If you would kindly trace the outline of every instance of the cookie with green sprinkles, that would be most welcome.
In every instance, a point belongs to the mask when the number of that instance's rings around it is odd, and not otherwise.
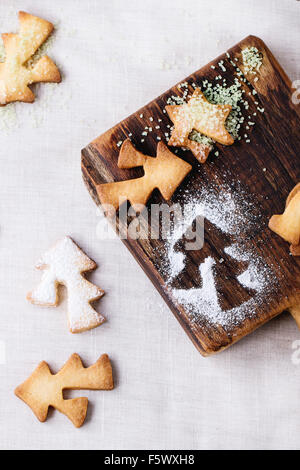
[[[172,132],[171,138],[169,140],[169,145],[175,146],[179,146],[190,150],[200,163],[204,163],[207,159],[213,147],[213,141],[209,138],[200,134],[201,133],[193,131],[188,135],[183,138],[178,134],[176,128]],[[176,121],[176,110],[177,106],[170,105],[165,107],[171,120],[174,122]]]
[[[258,73],[263,61],[262,60],[262,54],[256,47],[252,46],[251,47],[247,47],[242,50],[242,56],[245,74],[251,74],[255,75]]]
[[[233,107],[228,104],[214,104],[208,101],[200,88],[196,88],[192,96],[188,102],[180,105],[167,105],[165,108],[174,125],[168,145],[173,146],[180,146],[189,148],[194,154],[199,161],[204,162],[212,148],[210,143],[207,144],[190,139],[190,135],[194,130],[211,139],[224,145],[232,145],[234,140],[225,127],[225,123]],[[202,152],[204,156],[199,158]]]

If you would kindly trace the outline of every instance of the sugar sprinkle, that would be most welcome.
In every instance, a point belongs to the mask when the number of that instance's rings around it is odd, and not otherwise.
[[[166,284],[170,295],[176,302],[184,307],[190,318],[192,325],[196,326],[203,322],[221,326],[228,330],[256,313],[258,306],[264,302],[276,284],[271,267],[267,265],[263,258],[251,249],[251,241],[247,243],[247,234],[253,232],[253,227],[261,222],[257,207],[241,188],[233,192],[230,187],[216,188],[200,190],[197,195],[191,198],[188,194],[180,196],[183,201],[184,213],[184,222],[174,226],[171,235],[165,245],[167,257],[167,261],[162,273],[166,280]],[[177,245],[198,215],[202,216],[224,233],[231,235],[232,242],[229,246],[225,246],[223,255],[217,262],[212,255],[205,258],[198,268],[202,281],[201,286],[188,289],[173,287],[173,283],[177,276],[185,269],[187,259],[185,251],[177,251]],[[222,308],[216,284],[216,263],[223,265],[227,256],[247,266],[236,278],[237,282],[246,289],[252,291],[253,296],[240,305],[226,310]]]

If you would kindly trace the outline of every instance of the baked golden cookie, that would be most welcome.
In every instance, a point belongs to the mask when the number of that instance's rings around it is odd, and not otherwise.
[[[204,163],[207,159],[213,147],[213,145],[206,144],[190,139],[190,134],[189,134],[182,138],[180,126],[178,129],[176,125],[172,131],[171,137],[169,140],[168,145],[177,147],[181,147],[186,148],[191,151],[196,158],[200,163]],[[167,105],[166,109],[170,118],[173,123],[175,123],[177,118],[177,111],[178,105]]]
[[[269,224],[269,228],[287,241],[291,244],[290,250],[293,255],[298,256],[300,255],[300,183],[298,183],[288,196],[284,213],[281,215],[275,215],[270,219]]]
[[[157,154],[156,159],[138,152],[128,138],[123,144],[119,155],[118,164],[119,168],[125,168],[129,169],[134,167],[143,166],[145,175],[143,177],[119,182],[108,183],[97,185],[97,190],[100,201],[102,205],[106,206],[105,210],[109,212],[109,206],[114,209],[117,210],[120,205],[127,200],[135,207],[146,204],[154,189],[158,188],[165,199],[169,201],[177,188],[192,168],[190,164],[179,158],[172,153],[163,142],[159,142],[157,148]]]
[[[56,374],[52,374],[50,369],[47,363],[43,361],[39,365],[28,379],[22,384],[15,389],[15,394],[30,407],[38,419],[42,422],[46,421],[50,405],[67,416],[71,420],[75,427],[80,427],[84,422],[86,416],[88,404],[88,398],[84,397],[69,399],[63,399],[63,390],[69,389],[78,390],[111,390],[114,388],[111,364],[109,358],[106,354],[102,355],[95,364],[87,368],[83,366],[81,359],[78,354],[73,354],[60,371]]]
[[[52,23],[40,18],[21,11],[19,14],[19,20],[20,26],[18,34],[10,33],[1,34],[3,41],[6,54],[5,62],[0,64],[0,105],[5,105],[11,102],[20,101],[30,103],[34,101],[35,96],[28,85],[38,82],[53,82],[57,83],[61,81],[61,76],[57,67],[50,58],[46,55],[42,57],[32,66],[27,65],[28,61],[45,41],[53,31],[53,27]]]
[[[44,270],[40,284],[31,292],[27,296],[27,300],[36,305],[45,306],[57,306],[59,302],[58,293],[58,284],[65,285],[68,291],[68,312],[69,328],[72,333],[79,333],[96,327],[102,324],[106,320],[103,316],[94,310],[90,303],[99,299],[104,295],[104,291],[84,278],[82,273],[96,269],[97,264],[86,255],[71,238],[66,236],[58,242],[43,255],[36,266],[37,269]]]
[[[175,146],[187,147],[193,152],[197,159],[203,163],[206,159],[211,149],[209,146],[202,144],[195,145],[189,138],[192,131],[195,130],[208,137],[224,145],[231,145],[235,142],[233,138],[227,131],[225,125],[226,120],[229,114],[232,109],[231,105],[219,105],[211,104],[205,97],[200,88],[196,88],[192,96],[188,102],[181,105],[167,105],[165,108],[174,125],[168,145]]]

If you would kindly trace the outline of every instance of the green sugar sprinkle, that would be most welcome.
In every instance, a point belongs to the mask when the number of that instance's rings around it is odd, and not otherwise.
[[[204,80],[201,87],[202,91],[209,102],[213,104],[227,104],[231,105],[232,109],[226,121],[225,125],[227,130],[234,139],[238,139],[241,127],[244,121],[244,117],[242,113],[242,106],[246,111],[249,107],[249,103],[243,96],[244,93],[241,82],[235,77],[233,85],[228,86],[225,78],[221,83],[214,83]],[[193,130],[189,136],[190,139],[208,146],[213,146],[215,142],[214,140],[206,136],[195,130]],[[189,94],[187,97],[187,89],[182,97],[174,95],[167,99],[167,104],[171,104],[181,105],[187,102],[187,98],[191,98]],[[180,88],[189,88],[187,84],[182,84]],[[197,88],[197,84],[193,83],[193,88]],[[217,76],[215,80],[219,78]]]
[[[259,52],[257,48],[253,46],[252,47],[248,47],[242,50],[242,55],[245,73],[256,74],[259,70],[261,66],[263,61],[262,60],[263,56],[261,52]]]
[[[247,101],[243,99],[243,92],[241,88],[241,84],[238,79],[235,78],[234,83],[230,86],[228,86],[225,80],[222,85],[218,83],[214,85],[206,80],[202,81],[202,90],[208,101],[214,104],[228,104],[232,106],[232,110],[229,115],[226,121],[226,128],[235,140],[238,136],[241,125],[244,121],[241,105],[243,104],[246,110],[249,106]]]
[[[189,139],[198,143],[201,143],[207,146],[213,146],[214,142],[212,139],[202,134],[195,130],[194,130],[190,133],[189,138]]]

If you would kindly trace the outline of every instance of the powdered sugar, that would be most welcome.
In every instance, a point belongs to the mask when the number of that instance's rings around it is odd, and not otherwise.
[[[237,204],[237,196],[232,193],[228,188],[225,192],[220,192],[218,195],[212,191],[203,191],[200,197],[204,200],[205,214],[206,219],[216,226],[225,233],[239,235],[244,228],[243,226],[247,221],[247,213],[249,210],[248,204],[244,206],[245,212],[240,210]]]
[[[169,264],[169,272],[170,278],[174,278],[184,269],[185,263],[185,257],[184,253],[175,251],[175,246],[178,240],[180,240],[185,234],[196,218],[200,216],[204,217],[204,208],[203,204],[195,203],[185,204],[184,209],[183,217],[180,223],[174,225],[173,230],[170,235],[168,241],[168,249],[167,253]]]
[[[175,249],[177,243],[187,231],[197,217],[203,217],[208,220],[223,232],[229,234],[239,235],[247,227],[249,231],[254,224],[253,209],[251,202],[244,203],[242,210],[237,200],[238,196],[233,194],[230,188],[223,188],[223,191],[218,192],[215,187],[208,190],[203,188],[196,197],[191,199],[188,192],[181,194],[183,211],[183,217],[178,224],[175,224],[167,242],[167,254],[169,266],[168,269],[169,278],[173,279],[184,269],[185,263],[185,254],[181,252],[177,252]]]
[[[261,261],[257,256],[255,257],[254,253],[249,250],[245,250],[245,247],[240,244],[236,243],[228,247],[225,247],[224,252],[233,258],[239,261],[248,262],[249,266],[241,275],[237,276],[239,283],[245,287],[256,291],[261,292],[266,288],[270,281],[267,270],[264,268],[264,264]]]
[[[218,297],[214,279],[213,266],[214,268],[215,262],[212,257],[207,257],[203,263],[201,264],[199,269],[203,280],[202,287],[197,289],[195,288],[187,290],[183,289],[174,289],[173,292],[174,297],[180,302],[184,304],[188,303],[192,305],[198,305],[199,308],[204,309],[213,309],[218,311],[220,310]]]
[[[43,270],[42,278],[40,283],[27,297],[29,301],[37,305],[50,306],[55,306],[58,304],[57,285],[62,284],[66,286],[68,290],[68,308],[69,324],[71,332],[75,333],[96,327],[105,321],[104,317],[95,311],[90,304],[91,301],[96,300],[103,296],[104,292],[98,287],[82,277],[81,273],[96,268],[95,263],[75,244],[71,238],[65,237],[43,255],[39,261],[36,267]]]
[[[272,269],[254,249],[247,235],[262,222],[256,205],[246,193],[241,189],[233,191],[228,187],[215,187],[208,189],[199,190],[197,195],[192,197],[186,192],[179,195],[184,208],[188,207],[185,223],[175,226],[171,236],[166,245],[167,259],[167,265],[163,268],[167,286],[171,297],[179,304],[183,306],[194,324],[204,321],[213,324],[217,324],[230,329],[232,325],[240,323],[248,317],[257,313],[258,306],[265,301],[275,283]],[[184,269],[189,258],[186,251],[176,251],[176,246],[194,220],[198,215],[202,216],[225,234],[230,235],[231,244],[225,246],[221,256],[217,260],[212,256],[207,256],[199,266],[201,281],[200,286],[187,289],[173,287],[173,282]],[[226,269],[226,262],[237,261],[241,271],[236,276],[237,285],[246,290],[245,301],[238,305],[228,309],[222,307],[217,279],[221,269]]]

